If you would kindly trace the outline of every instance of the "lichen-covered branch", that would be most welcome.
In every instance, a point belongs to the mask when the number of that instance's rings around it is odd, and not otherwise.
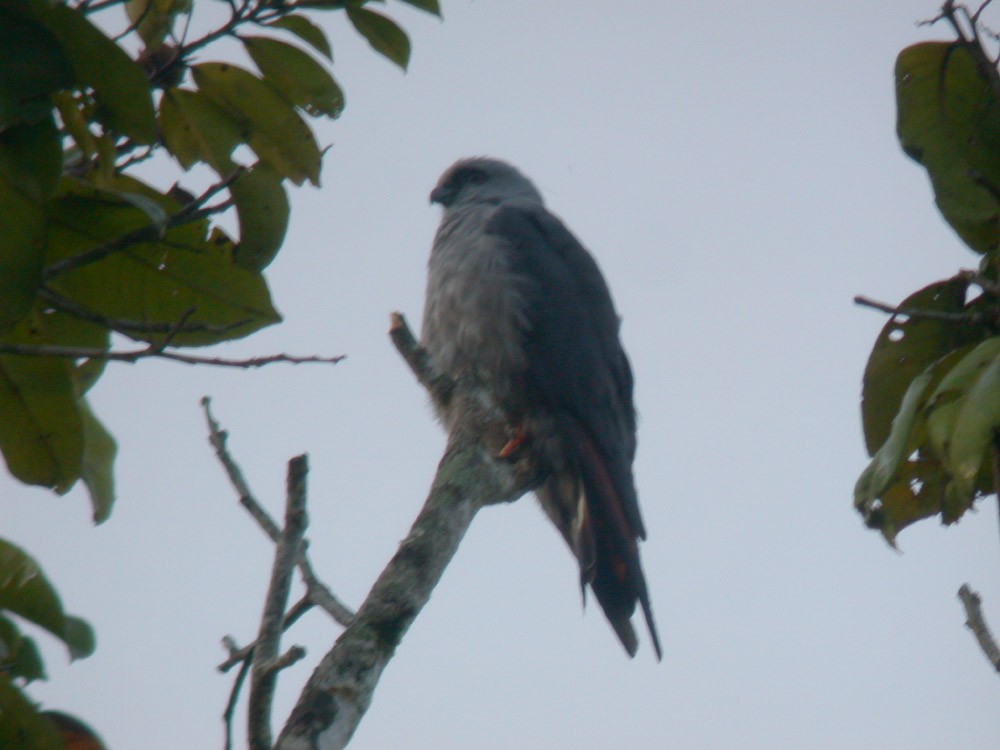
[[[981,608],[981,598],[976,592],[972,591],[967,584],[963,584],[959,590],[958,595],[964,606],[967,618],[966,623],[975,636],[984,654],[996,671],[1000,672],[1000,648],[989,629],[983,616]]]
[[[312,674],[276,744],[282,750],[332,750],[345,747],[367,710],[380,677],[404,635],[427,601],[479,509],[488,505],[515,500],[538,484],[540,471],[526,459],[514,463],[495,458],[506,436],[506,422],[486,390],[473,382],[442,383],[442,376],[416,344],[402,316],[395,314],[392,325],[392,340],[421,382],[430,389],[433,397],[446,392],[459,414],[425,504],[399,549],[379,576],[350,626],[343,632]]]
[[[306,478],[308,470],[308,456],[299,455],[288,462],[285,522],[275,549],[275,557],[258,635],[254,649],[248,710],[248,736],[252,750],[270,750],[272,744],[271,723],[271,708],[279,670],[301,657],[301,648],[285,657],[279,656],[280,639],[293,575],[307,524],[306,501]]]

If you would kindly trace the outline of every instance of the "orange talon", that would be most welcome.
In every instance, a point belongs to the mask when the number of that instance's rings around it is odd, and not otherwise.
[[[513,427],[511,436],[505,445],[501,449],[497,456],[500,458],[505,459],[509,458],[521,448],[528,441],[528,435],[519,427]]]

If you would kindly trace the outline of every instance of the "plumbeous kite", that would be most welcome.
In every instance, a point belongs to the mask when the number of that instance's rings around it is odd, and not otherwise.
[[[431,253],[421,340],[439,369],[452,377],[470,371],[490,388],[513,428],[511,441],[499,452],[502,457],[530,450],[547,477],[536,492],[543,508],[578,559],[583,590],[589,585],[630,657],[639,646],[630,618],[640,603],[657,657],[662,655],[636,542],[645,537],[632,471],[636,442],[636,418],[633,402],[633,375],[619,338],[619,319],[603,276],[591,255],[557,217],[547,210],[536,187],[512,165],[488,157],[459,160],[443,174],[429,198],[444,208]],[[449,428],[457,416],[445,412],[439,415]]]

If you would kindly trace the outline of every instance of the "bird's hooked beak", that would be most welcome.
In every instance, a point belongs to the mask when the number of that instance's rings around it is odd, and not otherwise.
[[[451,186],[438,184],[430,194],[429,199],[432,204],[436,203],[446,207],[450,206],[454,200],[455,196],[455,190]]]

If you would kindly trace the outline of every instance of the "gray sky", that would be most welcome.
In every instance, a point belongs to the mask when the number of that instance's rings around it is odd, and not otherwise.
[[[221,716],[232,680],[215,673],[226,632],[246,643],[257,626],[272,550],[240,508],[207,444],[198,399],[208,393],[257,494],[280,513],[286,459],[309,451],[312,555],[315,567],[342,598],[356,607],[410,525],[425,495],[444,441],[421,391],[386,339],[388,313],[397,309],[419,324],[427,253],[439,213],[426,199],[440,172],[459,156],[489,153],[517,164],[600,261],[614,293],[636,377],[641,424],[636,477],[650,540],[641,549],[666,655],[658,665],[646,640],[629,662],[596,605],[581,613],[574,560],[531,498],[483,512],[387,671],[352,747],[476,748],[995,748],[1000,737],[1000,685],[966,627],[956,590],[965,581],[981,592],[994,627],[1000,629],[997,510],[992,500],[952,529],[928,521],[900,535],[901,555],[864,527],[852,507],[853,482],[865,464],[858,407],[861,373],[883,316],[852,306],[858,292],[891,302],[976,261],[938,216],[924,171],[901,153],[894,136],[893,61],[902,46],[948,32],[914,27],[937,10],[929,1],[698,3],[444,0],[444,23],[391,2],[386,8],[411,34],[415,53],[407,76],[373,54],[338,13],[325,17],[348,107],[341,120],[316,127],[327,155],[322,188],[294,192],[291,231],[267,278],[285,323],[224,351],[349,354],[338,367],[271,367],[250,374],[157,363],[112,367],[94,393],[95,408],[119,440],[118,504],[110,521],[94,530],[82,488],[62,499],[3,480],[4,534],[36,555],[70,609],[97,627],[98,652],[69,667],[60,645],[40,634],[52,680],[32,687],[34,697],[92,722],[112,748],[221,747]],[[338,629],[314,613],[285,640],[307,646],[310,657],[284,675],[275,714],[279,722]],[[174,172],[162,169],[149,179],[168,187]]]

